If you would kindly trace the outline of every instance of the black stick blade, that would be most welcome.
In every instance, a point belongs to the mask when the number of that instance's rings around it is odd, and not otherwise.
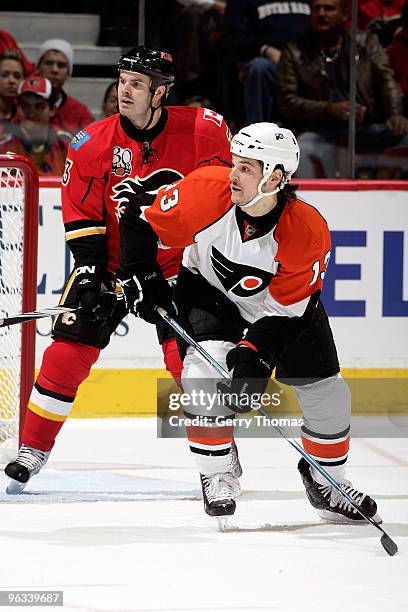
[[[398,551],[398,547],[396,543],[385,533],[384,533],[381,538],[381,543],[386,552],[391,556],[394,556]]]

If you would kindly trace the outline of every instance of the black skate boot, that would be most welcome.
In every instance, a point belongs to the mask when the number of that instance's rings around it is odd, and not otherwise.
[[[226,473],[218,473],[210,475],[206,475],[200,474],[203,495],[204,507],[206,513],[211,516],[218,517],[230,516],[234,514],[236,507],[234,496],[234,477],[228,472]]]
[[[316,509],[319,516],[324,519],[332,522],[355,523],[365,523],[367,522],[361,514],[330,484],[322,485],[315,481],[312,475],[310,467],[306,460],[302,458],[298,464],[298,468],[305,486],[307,496],[312,506]],[[377,504],[371,497],[355,489],[349,480],[343,480],[338,482],[344,490],[362,510],[367,515],[379,524],[383,521],[377,514]]]
[[[18,494],[22,492],[30,478],[34,475],[39,473],[41,469],[46,463],[50,455],[50,451],[46,452],[32,448],[23,444],[20,448],[17,457],[7,465],[4,471],[11,480],[6,489],[7,494]]]

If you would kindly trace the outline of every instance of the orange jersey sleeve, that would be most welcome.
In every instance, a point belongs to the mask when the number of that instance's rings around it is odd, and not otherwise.
[[[269,292],[271,301],[285,307],[305,303],[312,294],[321,289],[330,255],[331,242],[330,233],[326,222],[316,209],[300,200],[288,203],[275,231],[275,238],[278,244],[276,259],[278,263],[278,269],[269,286]],[[302,306],[299,311],[293,310],[292,315],[303,315]]]
[[[194,171],[182,180],[171,186],[160,189],[154,202],[145,212],[145,217],[165,247],[183,248],[193,243],[197,234],[217,221],[233,206],[230,197],[229,176],[230,168],[215,166],[208,166]]]

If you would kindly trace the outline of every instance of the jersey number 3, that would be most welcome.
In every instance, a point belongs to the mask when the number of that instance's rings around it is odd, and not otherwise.
[[[174,189],[171,193],[163,195],[161,199],[160,200],[160,207],[163,212],[166,212],[178,204],[179,198],[179,191],[178,189]]]

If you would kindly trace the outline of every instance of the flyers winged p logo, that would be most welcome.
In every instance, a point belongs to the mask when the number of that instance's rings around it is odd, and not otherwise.
[[[214,271],[217,277],[226,291],[240,297],[250,297],[264,290],[269,284],[273,276],[272,272],[235,262],[228,259],[212,245],[211,258],[211,263]]]

